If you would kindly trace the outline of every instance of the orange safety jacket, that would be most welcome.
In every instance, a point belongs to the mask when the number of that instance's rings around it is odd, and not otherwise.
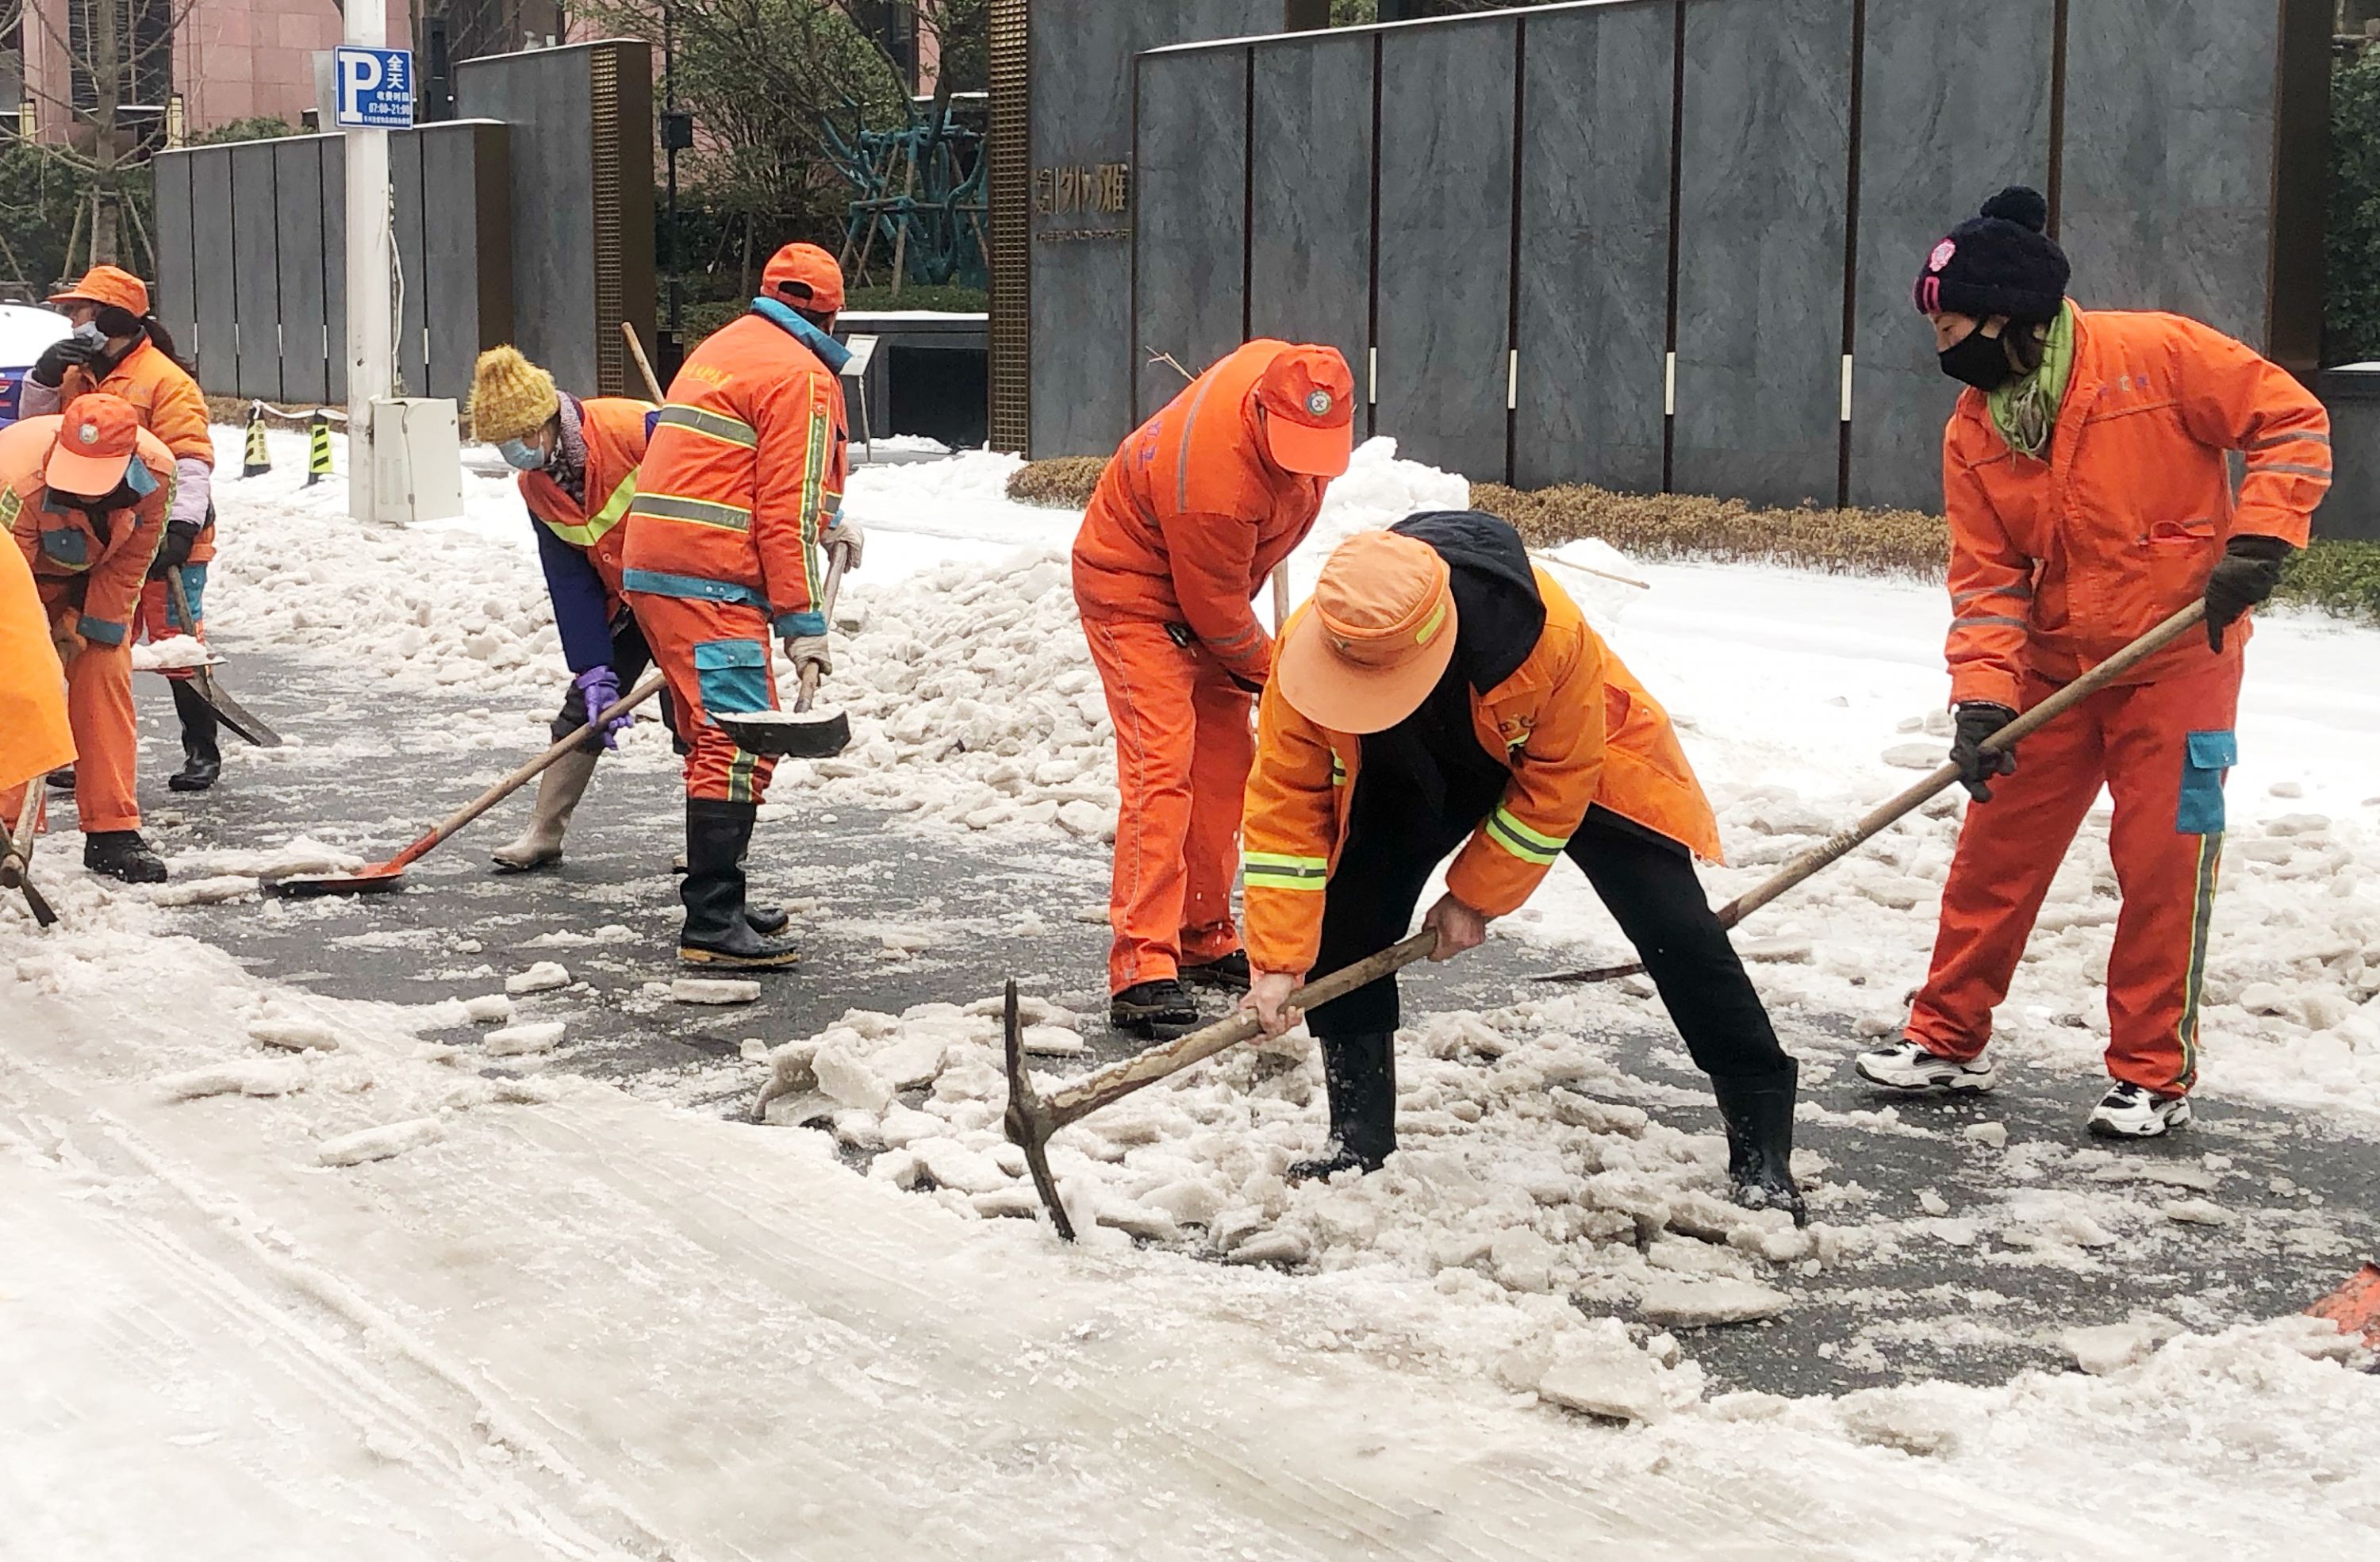
[[[761,609],[783,637],[824,635],[818,536],[839,516],[846,474],[845,402],[838,370],[846,352],[778,300],[761,298],[751,310],[700,343],[674,377],[640,468],[622,558],[624,587],[629,592],[741,603]]]
[[[2059,683],[2070,681],[2199,597],[2231,536],[2272,536],[2301,548],[2332,473],[2328,419],[2322,404],[2285,370],[2214,329],[2171,314],[2076,310],[2073,364],[2046,462],[2014,453],[1994,425],[1982,392],[1963,392],[1945,431],[1943,484],[1951,540],[1949,587],[1954,618],[1946,641],[1954,703],[1983,700],[2015,708],[2028,671]],[[2240,657],[2250,629],[2243,621],[2214,653],[2202,635],[2187,635],[2127,674],[2124,683],[2153,682]],[[2246,476],[2234,501],[2226,452],[2245,453]]]
[[[1213,366],[1123,442],[1107,466],[1087,508],[1073,551],[1074,590],[1083,617],[1184,624],[1229,672],[1254,684],[1269,677],[1272,648],[1249,604],[1272,570],[1293,551],[1315,525],[1328,480],[1279,470],[1265,459],[1254,397],[1256,383],[1287,342],[1260,338],[1247,343]]]
[[[77,754],[68,717],[63,671],[53,645],[48,621],[27,563],[14,542],[0,546],[0,793],[74,761]],[[0,833],[15,829],[14,817],[0,818]]]
[[[620,396],[581,400],[579,428],[586,449],[583,504],[542,469],[517,474],[516,486],[532,516],[564,542],[584,553],[602,581],[613,609],[618,606],[623,589],[622,556],[627,533],[622,524],[637,493],[640,465],[646,456],[648,419],[656,410],[651,403]]]
[[[81,509],[60,504],[55,509],[42,473],[63,418],[51,415],[18,421],[0,432],[0,523],[12,536],[42,586],[44,602],[55,602],[61,585],[78,610],[77,631],[91,644],[113,647],[126,643],[148,572],[162,539],[176,485],[174,455],[163,442],[145,429],[139,430],[136,453],[127,470],[128,483],[139,497],[134,504],[108,513],[97,528]]]
[[[157,436],[176,458],[193,460],[212,471],[215,455],[203,394],[191,375],[144,338],[101,379],[95,379],[88,366],[70,366],[61,379],[56,410],[66,413],[79,395],[97,391],[118,396],[133,407],[142,427]],[[190,551],[189,563],[207,563],[215,556],[215,526],[211,515]]]
[[[1535,647],[1516,672],[1485,695],[1469,690],[1475,737],[1512,772],[1500,802],[1461,849],[1446,873],[1450,893],[1488,916],[1504,915],[1524,903],[1595,803],[1679,842],[1707,862],[1721,860],[1718,824],[1665,712],[1589,626],[1574,602],[1541,569],[1535,572],[1547,619]],[[1305,973],[1317,959],[1329,878],[1346,837],[1349,810],[1361,763],[1361,738],[1311,723],[1269,684],[1258,704],[1257,756],[1246,789],[1244,822],[1245,938],[1251,963],[1257,971]]]

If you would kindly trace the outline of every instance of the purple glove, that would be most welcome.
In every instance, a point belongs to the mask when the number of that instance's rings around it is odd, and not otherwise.
[[[617,674],[610,665],[599,665],[577,675],[572,682],[584,697],[587,720],[597,722],[603,712],[621,700],[621,692]],[[631,725],[634,712],[622,712],[611,720],[601,724],[601,735],[605,748],[617,749],[616,733]]]

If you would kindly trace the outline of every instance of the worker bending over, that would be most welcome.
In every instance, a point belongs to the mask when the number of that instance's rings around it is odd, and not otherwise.
[[[1102,475],[1072,551],[1075,597],[1115,729],[1120,797],[1111,879],[1109,976],[1112,1024],[1154,1038],[1181,1033],[1198,1019],[1186,980],[1235,991],[1245,989],[1249,971],[1230,904],[1241,804],[1253,752],[1250,708],[1271,667],[1271,644],[1250,605],[1255,594],[1314,527],[1329,480],[1347,469],[1352,442],[1353,385],[1344,359],[1334,348],[1258,338],[1215,364],[1123,442]]]
[[[2273,591],[2287,554],[2302,545],[2332,470],[2328,421],[2322,405],[2286,371],[2211,328],[2170,314],[2078,310],[2065,297],[2069,260],[2045,232],[2046,202],[2030,188],[2006,189],[1935,247],[1916,285],[1916,306],[1932,320],[1943,371],[1965,382],[1944,439],[1945,503],[1951,528],[1949,667],[1957,724],[1951,755],[1972,796],[1942,900],[1937,947],[1902,1039],[1863,1054],[1856,1067],[1870,1082],[1903,1090],[1984,1090],[1998,1079],[1985,1053],[1992,1024],[2060,859],[2104,783],[2114,799],[2110,847],[2122,901],[2107,972],[2109,1088],[2087,1119],[2101,1135],[2149,1138],[2188,1121],[2197,1066],[2201,992],[2225,821],[2223,779],[2238,757],[2233,727],[2249,627],[2241,616]],[[2153,657],[2011,752],[1984,753],[1985,737],[2182,608],[2203,598],[2206,628]],[[2246,472],[2235,500],[2226,458],[2243,452]]]
[[[1558,857],[1574,860],[1637,951],[1696,1064],[1710,1075],[1730,1145],[1730,1175],[1737,1203],[1807,1216],[1790,1169],[1797,1075],[1698,881],[1694,858],[1718,859],[1718,826],[1667,717],[1500,518],[1467,511],[1416,515],[1386,532],[1357,533],[1330,553],[1315,592],[1285,630],[1258,712],[1257,754],[1245,795],[1245,906],[1254,983],[1245,1003],[1274,1035],[1294,1022],[1284,1001],[1307,975],[1341,969],[1403,938],[1427,879],[1451,851],[1444,894],[1425,915],[1441,961],[1484,941],[1488,923],[1522,906]],[[1323,1049],[1331,1134],[1324,1156],[1292,1168],[1293,1178],[1378,1168],[1396,1147],[1393,1039],[1400,1015],[1396,978],[1390,975],[1305,1015]]]

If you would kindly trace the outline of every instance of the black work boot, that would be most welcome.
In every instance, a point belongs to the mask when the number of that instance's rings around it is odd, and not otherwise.
[[[687,872],[679,888],[686,914],[677,950],[681,962],[698,965],[759,970],[791,966],[800,956],[791,944],[757,934],[747,919],[744,900],[746,880],[742,864],[757,814],[757,804],[689,797],[686,805]]]
[[[84,842],[84,865],[87,869],[129,883],[162,883],[168,878],[167,866],[136,829],[86,832]]]
[[[186,762],[180,770],[167,779],[168,789],[179,793],[202,792],[213,786],[221,771],[221,757],[218,742],[219,717],[188,679],[174,679],[169,682],[181,726]]]
[[[1750,1209],[1778,1208],[1791,1213],[1797,1227],[1808,1224],[1808,1210],[1790,1168],[1798,1073],[1797,1065],[1784,1073],[1755,1076],[1713,1076],[1711,1082],[1730,1146],[1730,1175],[1735,1204]]]
[[[1366,1033],[1349,1037],[1321,1039],[1331,1131],[1321,1157],[1292,1164],[1285,1175],[1290,1182],[1325,1178],[1353,1167],[1367,1174],[1379,1168],[1396,1147],[1395,1130],[1396,1091],[1392,1033]]]
[[[45,784],[50,791],[72,793],[76,785],[76,774],[73,767],[69,765],[54,770],[48,774]]]
[[[1250,989],[1251,980],[1250,965],[1245,951],[1233,951],[1212,961],[1196,963],[1184,963],[1179,975],[1185,984],[1196,987],[1204,987],[1231,993],[1244,993]]]
[[[1199,1017],[1194,997],[1179,978],[1169,977],[1135,984],[1111,996],[1111,1024],[1113,1029],[1153,1040],[1169,1040],[1196,1027]]]

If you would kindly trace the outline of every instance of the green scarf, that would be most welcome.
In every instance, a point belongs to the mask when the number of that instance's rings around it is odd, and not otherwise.
[[[1987,406],[1993,423],[2013,452],[2045,460],[2072,369],[2074,343],[2074,311],[2070,301],[2064,303],[2046,333],[2041,364],[2034,372],[1987,394]]]

